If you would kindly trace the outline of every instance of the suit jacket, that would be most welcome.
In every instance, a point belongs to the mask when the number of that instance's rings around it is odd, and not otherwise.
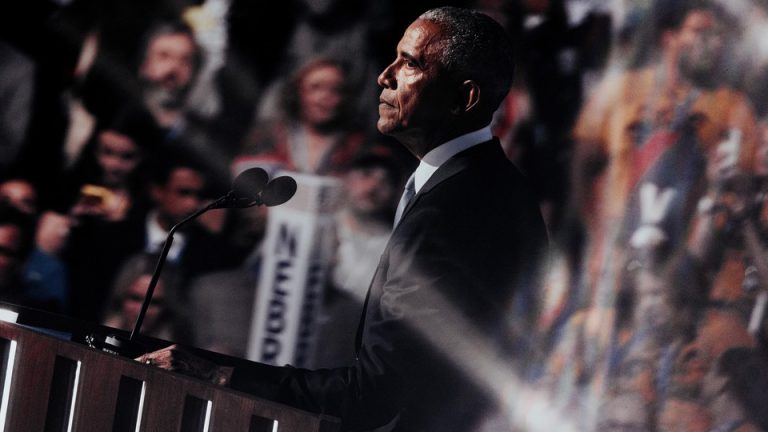
[[[372,281],[358,332],[357,360],[353,367],[312,371],[287,367],[279,368],[259,367],[247,372],[238,370],[233,377],[233,386],[284,402],[303,409],[342,417],[342,430],[455,431],[468,430],[494,399],[488,386],[499,381],[493,372],[514,372],[516,358],[523,358],[525,354],[518,324],[526,320],[512,309],[523,298],[531,298],[537,264],[547,240],[545,228],[536,203],[519,173],[505,157],[496,139],[460,152],[439,168],[408,205],[384,252]],[[484,368],[483,360],[501,359],[501,368]]]

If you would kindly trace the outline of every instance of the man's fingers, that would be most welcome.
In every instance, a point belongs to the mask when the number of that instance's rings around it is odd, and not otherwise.
[[[220,367],[213,363],[204,359],[195,356],[180,348],[176,344],[163,349],[137,357],[136,361],[162,369],[180,373],[209,381],[219,385],[225,385],[230,379],[232,372],[232,368]]]

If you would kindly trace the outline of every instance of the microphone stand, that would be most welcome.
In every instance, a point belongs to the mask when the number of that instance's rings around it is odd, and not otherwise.
[[[240,174],[234,181],[233,190],[204,207],[196,211],[172,227],[168,233],[146,292],[144,300],[133,329],[128,339],[113,334],[98,340],[95,334],[88,335],[85,342],[90,346],[112,354],[129,356],[134,358],[147,352],[141,344],[137,342],[137,338],[163,268],[172,244],[174,235],[179,228],[209,210],[219,208],[245,208],[257,205],[275,206],[284,203],[296,193],[296,181],[288,176],[279,177],[269,181],[266,172],[260,168],[253,168]],[[243,193],[244,189],[253,189],[257,190],[258,194]]]
[[[145,316],[152,299],[155,288],[158,282],[162,270],[173,242],[175,232],[181,227],[190,221],[196,218],[209,210],[216,208],[222,203],[230,198],[230,193],[221,197],[210,204],[198,210],[175,225],[170,230],[168,234],[147,289],[141,309],[138,315],[133,329],[130,335],[129,342],[134,342],[141,328]]]
[[[109,335],[104,338],[101,348],[102,350],[113,354],[134,357],[144,354],[145,350],[143,346],[136,341],[145,316],[151,301],[162,270],[173,242],[173,237],[177,230],[190,221],[196,218],[209,210],[219,208],[227,208],[221,204],[233,199],[233,194],[230,192],[190,215],[172,227],[168,233],[146,292],[143,303],[130,336],[127,340],[117,335]],[[96,347],[96,339],[94,335],[90,335],[86,340],[89,345]],[[261,199],[255,199],[249,206],[261,204]]]

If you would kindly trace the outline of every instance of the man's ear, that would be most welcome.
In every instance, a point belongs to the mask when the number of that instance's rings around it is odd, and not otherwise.
[[[472,80],[465,80],[461,85],[460,92],[460,96],[454,109],[454,113],[458,114],[462,112],[469,112],[475,108],[479,104],[480,98],[480,88],[476,82]]]

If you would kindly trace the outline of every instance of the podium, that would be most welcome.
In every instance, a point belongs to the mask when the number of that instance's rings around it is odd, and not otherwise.
[[[183,375],[163,370],[93,348],[77,341],[83,333],[108,330],[99,326],[83,329],[62,318],[28,310],[11,305],[0,304],[0,367],[0,383],[2,390],[0,401],[0,431],[24,432],[29,431],[164,431],[195,432],[199,431],[248,432],[334,432],[340,427],[336,418],[306,412]],[[4,314],[10,314],[15,323],[5,321]]]

